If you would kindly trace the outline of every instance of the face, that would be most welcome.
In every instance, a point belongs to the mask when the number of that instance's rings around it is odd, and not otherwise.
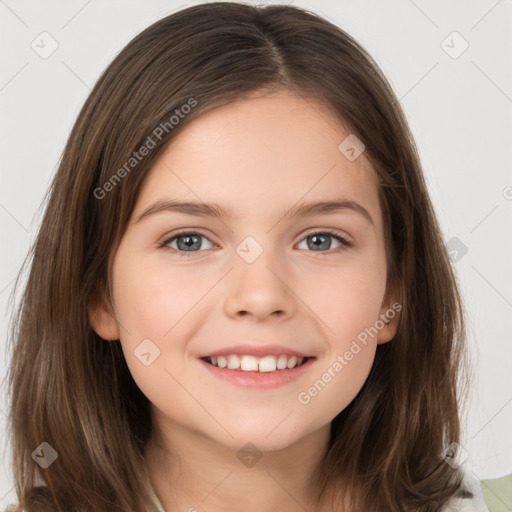
[[[398,316],[395,298],[387,287],[383,221],[378,199],[377,177],[363,153],[354,160],[338,147],[349,134],[324,106],[283,91],[268,93],[253,93],[249,98],[206,113],[187,126],[160,155],[145,180],[128,227],[113,260],[113,286],[114,316],[99,307],[90,315],[94,329],[105,339],[120,339],[126,361],[137,384],[153,405],[153,410],[162,428],[183,428],[236,450],[250,441],[261,449],[280,449],[328,425],[355,397],[370,372],[377,344],[391,340],[395,333]],[[325,202],[339,202],[338,207],[301,209]],[[199,203],[199,207],[176,206],[177,202]],[[216,208],[205,209],[204,204],[216,204]]]

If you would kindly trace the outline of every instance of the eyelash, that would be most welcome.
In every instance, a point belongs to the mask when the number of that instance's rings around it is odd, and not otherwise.
[[[342,244],[342,246],[334,250],[322,251],[318,251],[321,254],[330,254],[353,247],[353,243],[342,237],[335,231],[328,229],[307,233],[300,241],[300,242],[309,237],[315,235],[330,235]],[[168,244],[180,236],[189,235],[194,235],[209,239],[208,237],[201,233],[196,231],[182,231],[172,235],[172,237],[167,238],[157,245],[160,248],[167,249],[184,257],[190,257],[191,254],[203,251],[182,251],[167,247]],[[317,252],[315,251],[308,251],[311,252]]]

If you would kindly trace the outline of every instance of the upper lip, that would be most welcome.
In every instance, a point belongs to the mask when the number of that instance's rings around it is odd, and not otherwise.
[[[208,352],[198,356],[199,358],[225,356],[234,354],[242,356],[243,355],[250,355],[256,357],[261,357],[269,355],[277,356],[282,355],[301,357],[305,358],[314,356],[283,346],[277,345],[261,345],[240,344],[220,349],[214,349]]]

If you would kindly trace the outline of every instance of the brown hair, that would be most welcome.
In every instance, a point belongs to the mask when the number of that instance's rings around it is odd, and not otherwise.
[[[299,8],[278,5],[261,7],[223,2],[193,6],[161,19],[132,39],[102,74],[78,116],[45,202],[47,206],[37,238],[19,276],[30,260],[30,272],[11,328],[12,360],[8,373],[14,477],[20,504],[26,511],[143,511],[148,490],[145,483],[143,449],[152,431],[149,403],[132,378],[118,341],[105,342],[91,328],[87,309],[99,300],[111,305],[110,284],[112,260],[132,212],[141,184],[155,159],[168,142],[199,115],[258,90],[284,87],[307,99],[324,103],[366,146],[365,154],[379,177],[379,195],[387,231],[388,278],[399,290],[403,307],[397,333],[393,341],[379,346],[371,373],[355,399],[332,422],[330,443],[322,465],[318,470],[318,497],[334,501],[342,480],[356,510],[387,510],[436,511],[456,492],[462,476],[439,456],[448,444],[459,441],[459,381],[464,369],[464,319],[460,295],[425,183],[417,151],[401,107],[385,77],[367,52],[343,30],[314,14]],[[41,471],[31,454],[44,441],[58,453],[57,461]],[[126,168],[126,162],[163,126],[155,148],[133,166]],[[174,124],[168,121],[181,106],[196,104]]]

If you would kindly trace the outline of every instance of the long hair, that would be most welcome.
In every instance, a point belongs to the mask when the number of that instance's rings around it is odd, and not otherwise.
[[[142,451],[152,432],[149,402],[132,379],[118,340],[106,343],[91,328],[87,308],[103,298],[111,305],[111,265],[147,172],[166,144],[199,115],[261,89],[285,88],[304,98],[324,103],[366,146],[365,154],[379,177],[378,194],[384,216],[389,281],[397,285],[403,307],[395,339],[378,347],[370,375],[355,399],[332,421],[330,442],[318,473],[318,499],[334,499],[342,488],[358,511],[437,511],[456,492],[462,476],[439,456],[448,444],[460,441],[460,381],[464,368],[464,316],[460,294],[423,176],[420,160],[408,124],[392,88],[370,55],[346,32],[312,12],[285,5],[258,6],[221,2],[193,6],[163,18],[135,36],[103,72],[78,115],[44,202],[45,212],[35,241],[15,284],[16,290],[24,268],[30,270],[8,334],[12,353],[8,375],[13,469],[19,503],[28,512],[60,511],[79,512],[127,511],[144,512],[147,492]],[[155,146],[135,162],[134,153],[150,142]],[[45,468],[36,462],[45,450],[46,461],[58,457]]]

